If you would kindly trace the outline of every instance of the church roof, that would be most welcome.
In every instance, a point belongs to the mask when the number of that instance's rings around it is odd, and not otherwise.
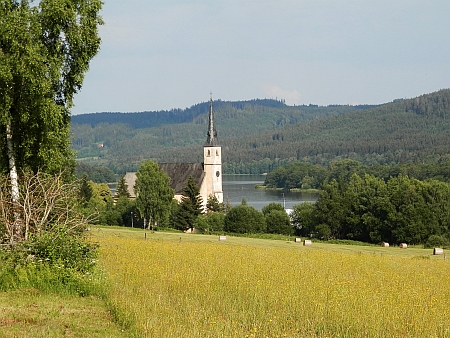
[[[182,190],[189,177],[192,176],[194,180],[198,187],[200,187],[203,181],[205,173],[203,163],[160,163],[159,166],[170,178],[170,185],[174,190],[176,194],[181,194]]]
[[[203,181],[205,175],[203,163],[162,163],[158,166],[171,178],[169,183],[171,187],[175,192],[175,194],[181,194],[184,186],[190,176],[192,176],[196,184],[200,187]],[[136,196],[134,192],[134,186],[136,182],[136,172],[127,172],[124,178],[128,187],[128,189],[131,198],[135,198]]]

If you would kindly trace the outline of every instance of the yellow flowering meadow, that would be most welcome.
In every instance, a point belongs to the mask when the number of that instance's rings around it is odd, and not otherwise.
[[[129,325],[134,335],[140,337],[450,337],[450,294],[449,261],[335,252],[313,249],[299,245],[288,247],[241,245],[216,241],[176,241],[106,236],[97,238],[101,245],[101,264],[106,271],[110,282],[108,298],[119,320]]]

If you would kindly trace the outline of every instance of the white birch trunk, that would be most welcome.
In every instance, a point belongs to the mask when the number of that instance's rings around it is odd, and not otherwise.
[[[9,162],[9,166],[11,185],[11,195],[12,203],[15,210],[19,204],[19,192],[18,177],[15,162],[14,148],[12,138],[11,122],[9,122],[6,127],[6,133],[8,156]],[[10,239],[10,244],[14,246],[16,239],[21,240],[21,231],[20,216],[16,211],[14,212],[13,229],[13,233]]]

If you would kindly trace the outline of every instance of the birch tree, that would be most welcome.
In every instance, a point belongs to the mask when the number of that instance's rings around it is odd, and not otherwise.
[[[157,164],[151,161],[147,161],[142,163],[139,170],[136,174],[136,182],[134,188],[136,195],[136,206],[141,216],[144,220],[145,227],[146,225],[152,226],[156,224],[164,224],[168,222],[169,216],[171,209],[171,202],[174,197],[174,190],[169,186],[170,179],[165,172],[161,170]]]
[[[0,0],[0,164],[0,172],[10,174],[12,204],[17,204],[19,200],[19,191],[18,172],[25,170],[36,173],[40,170],[49,173],[56,173],[63,168],[74,167],[73,155],[70,149],[69,129],[70,125],[70,110],[73,105],[73,97],[80,89],[91,60],[99,50],[100,40],[97,27],[103,23],[99,15],[102,4],[101,0],[42,0],[35,4],[30,0]],[[23,238],[24,232],[17,214],[14,239],[18,241]]]

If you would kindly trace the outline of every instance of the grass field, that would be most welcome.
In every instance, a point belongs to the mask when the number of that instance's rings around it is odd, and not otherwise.
[[[219,242],[216,236],[174,233],[147,233],[145,240],[143,230],[128,230],[116,228],[93,228],[90,233],[101,243],[101,265],[108,272],[110,283],[108,297],[117,318],[135,337],[450,337],[450,300],[449,261],[440,256],[432,256],[432,251],[419,248],[400,249],[396,247],[387,248],[313,243],[312,247],[305,247],[290,240],[268,240],[230,237],[224,242]]]
[[[0,337],[5,338],[76,337],[96,337],[100,338],[109,337],[114,338],[127,337],[118,325],[112,322],[112,316],[107,310],[103,300],[95,297],[64,296],[53,294],[46,294],[34,289],[0,292]]]

